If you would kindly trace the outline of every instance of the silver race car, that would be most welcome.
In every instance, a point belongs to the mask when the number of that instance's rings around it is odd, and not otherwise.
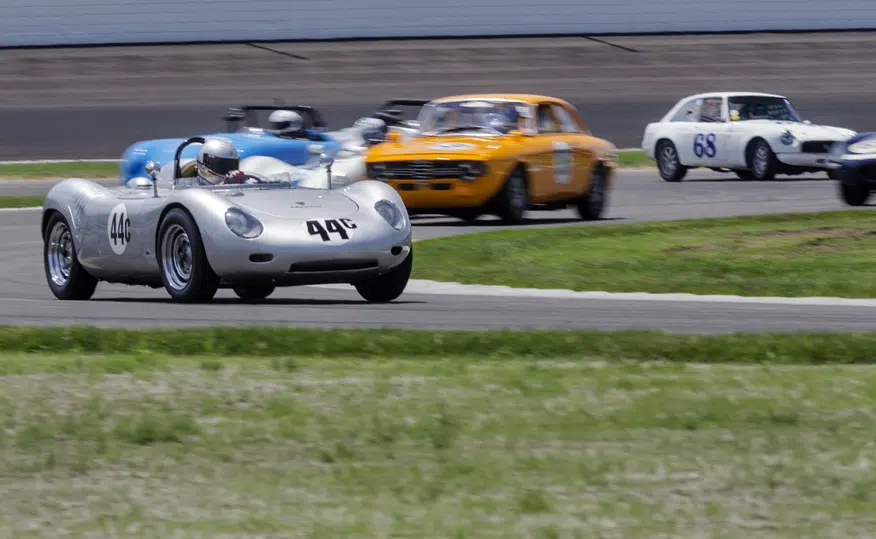
[[[304,188],[291,181],[274,181],[248,173],[244,183],[211,185],[196,181],[195,167],[180,168],[180,155],[188,145],[208,142],[204,137],[191,137],[179,146],[174,157],[172,183],[161,187],[158,182],[160,167],[154,160],[144,167],[151,178],[141,177],[119,187],[107,188],[89,180],[70,178],[52,187],[45,200],[41,223],[46,278],[50,289],[59,300],[85,300],[91,297],[99,281],[164,288],[178,302],[210,302],[218,288],[231,288],[244,301],[258,301],[270,295],[276,287],[349,282],[369,302],[389,302],[402,294],[412,271],[411,227],[406,208],[395,190],[379,181],[363,181],[335,189]],[[325,155],[321,160],[331,188],[331,156]]]

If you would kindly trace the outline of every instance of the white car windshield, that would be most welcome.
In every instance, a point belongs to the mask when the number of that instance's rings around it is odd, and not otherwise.
[[[433,103],[424,106],[418,118],[420,125],[419,134],[424,135],[457,134],[468,132],[483,134],[503,135],[514,129],[520,129],[521,112],[526,110],[527,105],[521,102],[474,99],[467,100]]]
[[[786,98],[762,96],[734,96],[728,98],[728,107],[731,121],[760,120],[776,120],[800,122],[800,117]]]

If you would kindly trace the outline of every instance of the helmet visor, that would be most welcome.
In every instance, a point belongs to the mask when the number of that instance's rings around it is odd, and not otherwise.
[[[207,155],[203,157],[203,166],[208,170],[220,176],[223,176],[232,171],[238,169],[239,165],[239,160],[237,159]]]

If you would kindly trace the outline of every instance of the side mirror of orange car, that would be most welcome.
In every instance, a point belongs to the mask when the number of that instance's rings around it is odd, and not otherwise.
[[[511,129],[508,134],[515,137],[522,136],[522,131],[518,129]]]
[[[400,135],[401,134],[396,131],[391,131],[386,134],[386,140],[389,142],[398,142],[400,139]]]

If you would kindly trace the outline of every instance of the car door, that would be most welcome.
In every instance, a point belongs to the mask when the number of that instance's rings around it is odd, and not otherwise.
[[[683,163],[695,166],[708,166],[712,167],[724,165],[726,158],[727,141],[729,137],[725,99],[720,96],[710,96],[703,99],[696,123],[692,124],[691,137],[684,140],[690,155],[689,161],[682,160]]]
[[[560,123],[554,113],[552,103],[539,103],[536,111],[537,133],[539,152],[539,173],[536,180],[538,184],[533,195],[536,202],[548,202],[562,198],[569,191],[572,178],[574,148],[563,131]]]
[[[583,194],[589,190],[589,184],[594,155],[594,151],[587,143],[586,130],[579,120],[578,115],[568,108],[572,105],[553,103],[550,108],[559,123],[561,132],[555,143],[555,148],[572,152],[568,159],[560,161],[560,165],[567,164],[569,168],[567,176],[558,175],[555,169],[555,179],[567,179],[567,181],[558,181],[558,193],[565,198]],[[564,171],[560,169],[560,174]]]

